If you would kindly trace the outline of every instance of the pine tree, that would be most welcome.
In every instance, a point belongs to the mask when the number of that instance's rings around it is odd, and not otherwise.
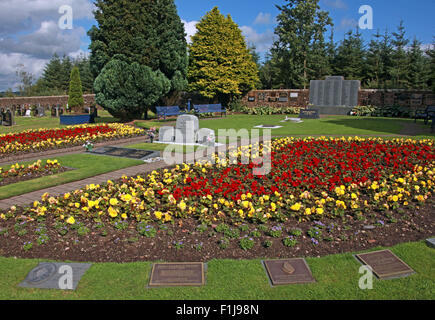
[[[391,37],[387,29],[382,37],[380,45],[381,63],[382,67],[380,72],[380,79],[381,85],[383,89],[394,88],[394,85],[391,79],[390,71],[393,67],[393,50],[391,41]]]
[[[381,88],[381,78],[383,71],[383,66],[381,46],[381,35],[378,30],[374,37],[371,41],[368,48],[367,55],[367,61],[366,76],[369,87],[377,89]]]
[[[406,47],[409,42],[406,38],[406,34],[403,20],[400,21],[397,32],[392,33],[393,37],[392,44],[394,46],[393,59],[393,65],[390,70],[390,74],[393,80],[393,85],[397,88],[406,88],[409,69],[408,57],[406,53]]]
[[[365,50],[363,41],[360,34],[358,27],[355,34],[351,31],[346,34],[345,38],[337,49],[337,53],[335,61],[335,73],[343,76],[348,79],[363,80],[365,71],[364,69],[365,61]]]
[[[65,93],[63,79],[62,80],[63,74],[62,61],[57,54],[54,54],[47,65],[45,67],[42,76],[42,80],[41,87],[47,91]]]
[[[62,68],[61,75],[61,89],[65,92],[67,92],[70,84],[70,78],[71,72],[73,68],[73,63],[70,57],[64,55],[61,61],[61,70]]]
[[[160,70],[154,71],[149,67],[141,65],[135,62],[129,64],[129,59],[122,55],[116,55],[105,66],[96,79],[94,86],[96,94],[96,102],[110,112],[109,113],[125,122],[133,119],[137,119],[141,117],[144,111],[157,101],[170,90],[171,83],[165,75]]]
[[[160,0],[156,1],[142,0],[96,0],[95,18],[98,23],[98,27],[94,26],[88,33],[91,39],[91,55],[90,60],[92,73],[97,77],[106,64],[117,54],[123,54],[130,65],[135,62],[140,65],[149,67],[155,72],[159,70],[169,79],[171,86],[168,96],[187,87],[187,70],[188,64],[187,45],[183,23],[178,15],[174,0]]]
[[[189,87],[190,91],[197,92],[201,95],[212,100],[216,100],[224,104],[228,104],[234,97],[239,96],[253,89],[259,81],[257,66],[247,46],[244,38],[239,28],[229,15],[226,17],[222,15],[216,6],[211,11],[206,14],[197,25],[197,32],[192,38],[192,43],[189,47],[189,55],[190,59],[188,77],[189,75]]]
[[[277,18],[278,24],[275,30],[278,39],[274,44],[272,50],[274,57],[274,63],[281,71],[278,77],[280,82],[285,86],[289,88],[307,87],[311,76],[319,76],[318,72],[323,73],[327,72],[328,67],[322,70],[328,61],[325,54],[326,50],[326,45],[324,42],[324,36],[327,26],[334,26],[328,12],[320,10],[319,0],[286,0],[286,4],[282,6],[275,6],[281,11]]]
[[[428,81],[427,82],[428,86],[431,90],[435,92],[435,38],[434,36],[434,41],[432,45],[426,52],[426,53],[428,57],[427,77]]]
[[[421,43],[415,36],[408,52],[409,72],[407,76],[408,89],[423,90],[427,89],[427,79],[426,77],[427,73],[425,68],[426,64],[426,60],[421,49]]]
[[[69,93],[68,102],[69,109],[75,112],[80,112],[82,107],[84,106],[84,102],[81,82],[80,77],[80,75],[78,67],[73,67],[70,76]]]

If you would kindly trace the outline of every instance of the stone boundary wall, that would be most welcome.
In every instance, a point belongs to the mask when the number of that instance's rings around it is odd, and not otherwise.
[[[358,95],[358,105],[363,106],[367,105],[378,106],[398,106],[418,108],[424,108],[429,105],[435,105],[435,93],[426,91],[385,90],[381,90],[361,89]],[[309,89],[302,89],[298,90],[288,89],[279,89],[275,90],[253,90],[243,97],[242,102],[245,106],[252,107],[268,106],[273,107],[308,107],[309,103]]]
[[[62,96],[46,96],[24,97],[0,98],[0,107],[4,107],[23,106],[27,107],[40,105],[45,107],[50,106],[55,106],[59,105],[62,106],[66,106],[68,99],[68,95],[64,95]],[[86,94],[88,95],[83,95],[85,106],[88,107],[95,104],[95,94]]]
[[[359,91],[358,105],[389,106],[403,106],[408,107],[423,108],[429,105],[435,105],[435,93],[427,91],[384,90],[379,90],[363,89]],[[250,107],[268,106],[275,107],[308,107],[309,101],[309,89],[279,89],[275,90],[255,90],[250,92],[243,97],[242,103]],[[20,97],[8,98],[0,98],[0,107],[27,106],[37,105],[46,106],[55,106],[57,105],[66,106],[68,100],[68,96],[63,96]],[[95,104],[95,94],[83,95],[86,107]]]

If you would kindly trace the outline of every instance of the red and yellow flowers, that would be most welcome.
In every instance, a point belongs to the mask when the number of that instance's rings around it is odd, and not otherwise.
[[[416,141],[400,139],[385,141],[380,139],[344,138],[297,139],[287,138],[273,141],[271,146],[272,160],[272,171],[266,176],[256,176],[251,173],[258,164],[230,164],[226,157],[218,158],[216,166],[209,163],[184,164],[175,168],[155,171],[143,177],[122,178],[117,184],[111,181],[104,185],[88,187],[74,192],[66,197],[58,197],[56,202],[47,195],[34,207],[28,210],[30,214],[52,214],[62,217],[87,217],[91,219],[106,219],[110,221],[118,221],[122,219],[134,219],[140,221],[158,220],[164,222],[179,218],[193,217],[205,222],[222,221],[241,222],[245,221],[262,222],[269,220],[284,221],[291,218],[306,219],[321,219],[325,217],[360,216],[374,211],[387,210],[393,211],[411,205],[419,205],[432,196],[435,182],[435,149],[429,140]],[[258,150],[249,146],[236,149],[235,154],[255,154]]]
[[[84,125],[72,126],[61,129],[50,129],[28,130],[23,132],[11,134],[4,134],[0,135],[0,157],[13,153],[22,152],[27,152],[43,150],[69,146],[81,145],[87,141],[93,142],[107,140],[122,138],[145,134],[144,129],[137,129],[127,125],[119,124],[106,124],[102,125]]]

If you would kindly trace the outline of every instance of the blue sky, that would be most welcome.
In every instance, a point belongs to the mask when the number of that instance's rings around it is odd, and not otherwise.
[[[89,39],[86,33],[95,22],[92,14],[93,0],[0,0],[0,78],[0,91],[17,86],[16,69],[21,68],[39,77],[45,64],[55,52],[75,57],[88,52]],[[354,29],[361,16],[358,10],[362,5],[369,5],[373,7],[374,21],[373,30],[361,30],[363,36],[367,43],[378,28],[383,33],[386,28],[391,32],[395,31],[401,19],[403,18],[408,38],[412,39],[415,35],[423,44],[430,45],[435,35],[435,20],[433,16],[435,9],[435,0],[429,0],[320,0],[321,9],[329,11],[334,23],[335,41],[341,41],[348,29]],[[181,20],[185,23],[186,31],[191,36],[195,31],[195,25],[206,12],[217,6],[223,14],[230,14],[242,30],[248,42],[255,44],[262,57],[267,53],[274,40],[275,19],[279,12],[274,4],[283,5],[285,0],[182,0],[175,0]],[[60,30],[57,25],[60,16],[59,7],[66,4],[73,8],[74,20],[74,30]]]

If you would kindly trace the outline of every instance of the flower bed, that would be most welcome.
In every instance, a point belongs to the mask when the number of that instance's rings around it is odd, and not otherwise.
[[[0,158],[4,157],[11,154],[31,152],[81,145],[86,141],[97,142],[131,137],[145,134],[144,130],[121,124],[105,124],[103,125],[85,125],[71,126],[61,129],[48,129],[28,130],[23,132],[11,134],[4,134],[0,135]]]
[[[41,159],[31,164],[26,166],[18,163],[13,165],[7,170],[0,168],[0,186],[4,186],[10,184],[33,179],[45,176],[59,173],[64,172],[71,169],[69,169],[61,166],[57,160],[47,160],[43,166]]]
[[[254,257],[253,250],[264,257],[265,248],[280,246],[274,255],[293,255],[294,250],[324,247],[323,253],[331,253],[328,245],[336,246],[350,240],[360,242],[345,246],[352,250],[363,246],[382,243],[379,239],[399,241],[424,236],[433,231],[432,196],[435,181],[434,170],[435,151],[431,141],[364,139],[357,138],[341,139],[300,139],[286,138],[273,141],[271,147],[272,171],[266,176],[256,176],[251,173],[259,164],[229,163],[229,157],[218,157],[216,166],[209,163],[176,166],[172,169],[154,171],[146,176],[128,177],[102,185],[90,185],[83,189],[56,198],[46,194],[27,209],[14,208],[0,215],[0,227],[21,223],[31,224],[46,223],[53,227],[58,226],[67,232],[91,234],[85,242],[87,246],[107,236],[118,245],[133,243],[139,248],[146,247],[158,256],[161,248],[174,248],[174,241],[189,247],[207,247],[204,257],[222,256],[219,250],[229,248],[233,250],[229,256]],[[232,151],[229,155],[249,154],[253,160],[270,148],[265,147],[255,148],[251,146]],[[160,235],[157,230],[164,229],[167,223],[172,234]],[[114,257],[104,252],[103,260],[111,261]],[[208,227],[207,236],[200,231],[200,226]],[[162,247],[154,250],[155,243],[161,243]],[[387,225],[398,228],[384,230]],[[72,242],[75,236],[67,239],[67,244]],[[117,262],[122,258],[115,252]],[[364,233],[364,240],[356,238]],[[206,244],[207,238],[212,242]],[[130,260],[134,254],[129,253]]]

